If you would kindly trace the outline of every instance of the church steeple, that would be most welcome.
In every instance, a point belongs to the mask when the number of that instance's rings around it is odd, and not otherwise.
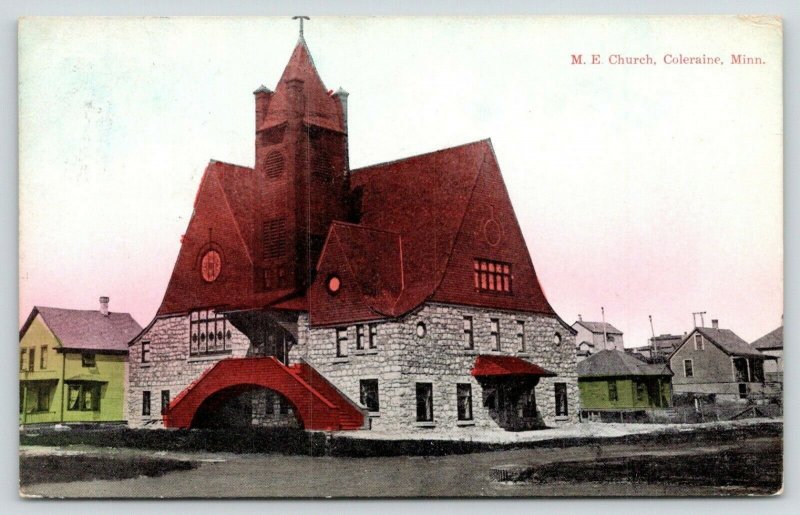
[[[334,220],[344,220],[346,212],[348,161],[346,110],[347,94],[342,90],[337,94],[327,91],[318,73],[304,37],[302,23],[308,17],[299,17],[301,25],[299,39],[273,93],[263,86],[255,91],[256,109],[256,162],[254,172],[254,193],[258,208],[253,210],[256,256],[255,289],[260,290],[297,290],[305,288],[313,278],[313,271],[330,224]]]

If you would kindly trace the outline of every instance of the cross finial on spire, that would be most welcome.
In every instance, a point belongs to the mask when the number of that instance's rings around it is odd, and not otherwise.
[[[299,20],[299,35],[302,39],[303,38],[304,32],[304,20],[309,20],[311,19],[307,16],[293,16],[292,19],[295,20]]]

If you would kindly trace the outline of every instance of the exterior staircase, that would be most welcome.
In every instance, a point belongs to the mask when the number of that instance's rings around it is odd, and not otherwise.
[[[304,428],[310,430],[353,430],[363,428],[366,420],[365,411],[337,389],[307,363],[301,363],[287,367],[274,357],[249,357],[245,358],[230,358],[219,361],[203,373],[172,401],[163,416],[164,427],[173,428],[190,428],[196,411],[208,398],[217,393],[227,391],[239,393],[244,389],[264,387],[278,392],[290,401]]]

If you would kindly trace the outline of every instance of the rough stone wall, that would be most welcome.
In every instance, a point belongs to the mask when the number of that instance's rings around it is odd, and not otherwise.
[[[377,350],[355,351],[356,326],[347,326],[348,357],[336,357],[336,328],[309,328],[307,317],[301,316],[299,322],[300,339],[289,355],[294,361],[305,359],[338,388],[358,403],[360,396],[360,379],[379,379],[380,412],[371,418],[372,428],[378,430],[452,430],[458,428],[498,428],[483,406],[483,388],[470,374],[477,355],[488,354],[518,356],[558,374],[556,378],[542,378],[536,389],[536,403],[545,423],[551,425],[576,422],[579,406],[574,335],[555,318],[547,316],[431,303],[399,320],[388,320],[377,323]],[[416,422],[416,382],[428,382],[433,384],[434,424]],[[456,386],[459,382],[472,384],[472,421],[457,421]],[[567,383],[568,416],[555,417],[555,383]],[[464,336],[464,316],[473,316],[474,350],[466,350]],[[490,331],[490,318],[497,318],[500,323],[501,351],[495,351]],[[522,353],[517,338],[517,321],[525,321],[526,350]],[[417,336],[417,324],[425,323],[426,335],[421,338]],[[556,332],[561,336],[560,344],[555,343]]]
[[[190,321],[188,315],[157,319],[151,328],[144,333],[130,346],[129,353],[127,405],[127,420],[130,427],[163,427],[161,416],[161,390],[168,390],[172,400],[204,372],[222,359],[232,357],[245,357],[250,345],[248,338],[228,322],[227,327],[233,335],[226,345],[231,349],[228,353],[193,356],[189,356]],[[150,416],[142,415],[143,391],[150,391],[151,399]],[[143,341],[150,341],[148,363],[141,363],[142,345]]]

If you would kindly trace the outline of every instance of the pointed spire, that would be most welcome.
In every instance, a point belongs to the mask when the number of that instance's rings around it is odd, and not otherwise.
[[[303,41],[304,43],[304,20],[309,20],[311,19],[307,16],[293,16],[292,19],[295,20],[299,20],[299,41]]]

